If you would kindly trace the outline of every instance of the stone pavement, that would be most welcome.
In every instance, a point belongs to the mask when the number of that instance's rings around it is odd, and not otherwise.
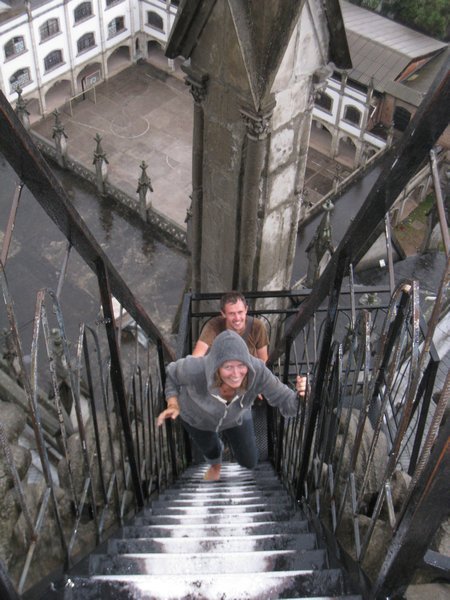
[[[190,205],[191,181],[191,157],[193,114],[193,102],[179,67],[170,75],[149,63],[144,62],[128,68],[96,87],[96,103],[91,92],[84,100],[77,101],[72,108],[72,116],[68,105],[60,110],[60,119],[68,136],[67,145],[69,156],[93,171],[93,155],[96,145],[94,138],[98,132],[102,138],[102,146],[108,161],[108,181],[132,197],[137,198],[136,191],[141,170],[138,165],[144,160],[148,166],[147,173],[151,179],[154,192],[147,197],[155,208],[184,228],[186,212]],[[54,117],[50,116],[33,125],[32,129],[52,142]]]

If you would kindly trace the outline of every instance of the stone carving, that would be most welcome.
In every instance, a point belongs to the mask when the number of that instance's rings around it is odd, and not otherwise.
[[[195,103],[198,105],[202,104],[205,99],[207,92],[207,86],[208,76],[204,75],[198,80],[192,75],[188,75],[185,80],[185,84],[189,86],[189,90],[193,98]]]
[[[246,127],[248,138],[256,140],[261,140],[266,138],[270,131],[272,111],[265,113],[259,112],[257,113],[251,112],[247,109],[240,109],[241,115]]]

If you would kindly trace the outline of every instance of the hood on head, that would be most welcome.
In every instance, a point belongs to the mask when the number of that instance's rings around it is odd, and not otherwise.
[[[237,360],[247,365],[248,369],[248,382],[250,386],[253,381],[255,374],[251,361],[251,356],[245,342],[239,334],[231,330],[225,330],[215,338],[208,353],[205,358],[205,368],[208,388],[213,387],[215,373],[224,362],[230,360]]]

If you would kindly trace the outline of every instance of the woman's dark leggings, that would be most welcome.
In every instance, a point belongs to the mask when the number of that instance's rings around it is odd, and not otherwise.
[[[253,419],[250,414],[241,425],[222,431],[221,436],[229,443],[235,459],[240,465],[250,469],[255,467],[258,461],[258,453],[254,429]],[[193,427],[186,422],[182,421],[183,426],[189,434],[196,445],[202,453],[209,464],[220,464],[222,461],[223,444],[217,432],[200,430]]]

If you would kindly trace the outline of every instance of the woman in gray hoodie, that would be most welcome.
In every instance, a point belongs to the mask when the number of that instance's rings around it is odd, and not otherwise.
[[[243,339],[234,331],[226,330],[216,337],[207,355],[203,357],[187,357],[168,364],[165,392],[167,407],[158,417],[157,423],[160,427],[166,419],[176,419],[179,415],[184,427],[211,466],[205,475],[205,480],[216,481],[220,478],[223,445],[219,433],[227,440],[238,464],[252,469],[257,463],[257,449],[251,410],[253,402],[259,394],[263,394],[269,404],[278,408],[284,417],[291,417],[297,414],[299,397],[305,394],[306,378],[298,376],[296,383],[297,393],[282,383],[265,365],[260,359],[251,356]]]

